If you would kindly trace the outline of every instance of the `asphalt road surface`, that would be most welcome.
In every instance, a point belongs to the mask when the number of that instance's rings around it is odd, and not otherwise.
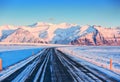
[[[12,73],[11,71],[9,74],[9,75],[3,78],[0,76],[3,79],[0,79],[0,82],[119,82],[119,81],[115,79],[105,75],[96,70],[94,70],[83,65],[74,60],[70,57],[62,52],[57,50],[54,48],[49,48],[45,50],[45,51],[34,58],[29,62],[20,68],[16,70]]]

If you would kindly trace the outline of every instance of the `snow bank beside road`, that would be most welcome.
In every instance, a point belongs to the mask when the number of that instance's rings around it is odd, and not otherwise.
[[[120,47],[114,46],[115,47],[109,46],[104,47],[100,46],[95,47],[97,46],[85,46],[83,47],[72,47],[60,48],[58,49],[68,54],[72,55],[76,57],[87,61],[101,67],[105,68],[110,69],[110,58],[112,59],[113,63],[112,71],[113,71],[120,74]]]

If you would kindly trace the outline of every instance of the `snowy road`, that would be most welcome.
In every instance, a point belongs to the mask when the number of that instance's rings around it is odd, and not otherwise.
[[[28,60],[29,62],[23,65],[21,64],[22,67],[20,67],[12,72],[10,71],[12,70],[7,71],[7,77],[4,73],[0,75],[0,82],[120,82],[120,79],[111,78],[111,77],[100,72],[91,68],[85,66],[81,64],[77,61],[73,59],[69,56],[60,51],[57,50],[53,48],[48,48],[41,53],[34,56],[35,55],[33,55],[31,60]]]

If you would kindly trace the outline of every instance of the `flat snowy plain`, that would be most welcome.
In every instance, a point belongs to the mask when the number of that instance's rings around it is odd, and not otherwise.
[[[70,47],[70,46],[65,47],[65,46],[63,47],[59,47],[58,45],[58,49],[69,55],[74,58],[81,61],[82,60],[86,62],[82,62],[86,64],[84,65],[88,65],[88,64],[93,67],[95,66],[99,66],[100,67],[108,70],[113,71],[118,74],[120,74],[120,47],[118,46],[77,46],[73,47],[75,46]],[[24,59],[30,57],[34,52],[34,54],[43,49],[43,48],[47,48],[49,46],[29,46],[31,45],[27,46],[17,46],[13,45],[15,46],[0,46],[0,58],[2,58],[3,62],[3,68],[5,68],[17,63],[18,62]],[[112,59],[113,67],[112,65],[112,70],[110,70],[110,59]],[[57,47],[56,45],[55,47]],[[92,64],[94,65],[91,65]]]
[[[110,59],[112,59],[112,70],[110,71],[113,71],[119,74],[120,74],[120,47],[118,46],[80,46],[78,47],[74,47],[58,48],[58,49],[64,52],[65,53],[66,53],[72,56],[86,61],[93,64],[109,70],[110,68]]]
[[[109,77],[118,79],[120,76],[120,47],[118,46],[71,46],[73,47],[69,46],[70,47],[66,46],[67,47],[63,46],[58,46],[58,47],[57,49],[58,49],[64,53],[66,53],[66,55],[70,55],[69,56],[83,65],[87,66],[85,67],[93,68],[93,70],[96,69],[101,72],[105,74],[111,76]],[[19,68],[21,67],[19,66],[23,66],[26,63],[30,61],[35,57],[37,56],[37,54],[32,57],[30,57],[34,51],[34,54],[38,52],[39,51],[40,51],[44,48],[53,47],[57,47],[57,46],[30,46],[31,45],[27,46],[0,46],[0,58],[2,58],[3,62],[3,68],[7,68],[8,66],[8,69],[4,70],[1,72],[0,71],[0,75],[4,75],[5,73],[5,77],[7,77],[6,74],[10,75],[8,73],[13,71]],[[112,70],[109,69],[110,65],[110,60],[111,58],[113,62],[112,61],[113,65]],[[20,62],[22,60],[24,60],[24,61]],[[16,63],[19,62],[21,63]],[[27,57],[28,59],[26,59]],[[25,59],[27,60],[25,60],[23,59]]]
[[[18,63],[16,62],[20,62],[20,61],[25,59],[29,57],[34,54],[35,54],[41,50],[43,48],[41,48],[37,46],[0,46],[0,57],[2,60],[2,64],[3,68],[6,68],[12,65]]]

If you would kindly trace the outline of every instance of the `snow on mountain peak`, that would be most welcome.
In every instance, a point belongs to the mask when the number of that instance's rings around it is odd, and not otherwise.
[[[82,26],[80,30],[81,33],[88,29],[90,26],[91,25],[84,25],[86,26]]]
[[[96,26],[94,25],[92,26],[88,25],[82,26],[80,27],[79,25],[75,24],[64,23],[58,24],[54,24],[43,22],[38,22],[32,25],[26,26],[14,26],[10,25],[4,26],[0,26],[0,41],[15,42],[43,42],[52,43],[67,44],[71,42],[75,43],[74,42],[75,40],[78,41],[80,41],[76,43],[85,44],[93,44],[94,42],[96,45],[98,41],[100,45],[110,41],[112,42],[116,42],[120,44],[120,29],[114,28],[104,28],[100,26]]]
[[[66,23],[62,23],[58,25],[65,27],[63,26],[70,26],[70,24]]]
[[[73,26],[77,26],[77,24],[72,24],[66,23],[63,23],[56,25],[60,28],[69,28]]]
[[[38,42],[36,43],[42,42],[43,43],[42,39],[38,38],[32,34],[32,33],[27,30],[20,28],[19,28],[15,31],[11,34],[11,35],[1,41],[6,42],[16,42],[14,43],[19,42],[30,42],[35,43]]]
[[[93,27],[95,26],[90,26],[86,25],[88,26],[84,26],[80,28],[80,36],[83,36],[90,33],[95,33],[96,34],[97,33],[97,29],[95,28]]]

